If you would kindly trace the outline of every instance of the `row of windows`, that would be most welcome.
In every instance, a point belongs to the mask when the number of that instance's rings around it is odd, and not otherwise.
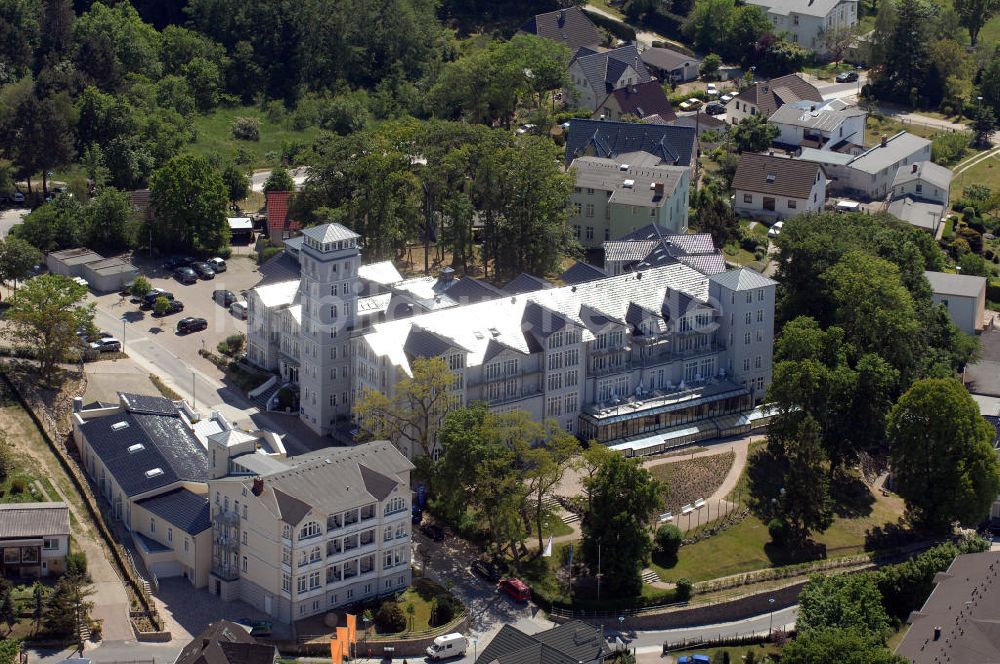
[[[548,341],[548,349],[554,349],[567,345],[578,344],[582,337],[581,331],[576,329],[569,329],[571,330],[558,331],[551,334]]]
[[[578,396],[575,392],[564,396],[552,396],[547,398],[546,403],[546,417],[558,417],[564,413],[568,414],[574,414],[578,409]]]
[[[575,387],[578,383],[578,371],[569,371],[564,373],[550,373],[547,377],[547,390],[552,391],[560,389],[564,387]]]

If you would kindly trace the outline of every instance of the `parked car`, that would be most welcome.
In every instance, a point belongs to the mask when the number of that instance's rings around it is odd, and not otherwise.
[[[724,114],[726,113],[726,109],[725,105],[719,102],[711,102],[706,106],[705,111],[708,115],[714,116]]]
[[[715,83],[707,83],[706,93],[710,96],[718,96],[720,93]]]
[[[781,233],[783,226],[783,221],[779,221],[772,225],[768,232],[768,238],[776,238]]]
[[[700,108],[703,102],[699,99],[695,98],[690,98],[679,105],[680,110],[685,111],[692,111]]]
[[[166,259],[162,265],[163,269],[172,271],[180,267],[183,267],[188,265],[185,258],[178,256],[171,256]]]
[[[140,306],[143,309],[151,309],[154,305],[157,298],[162,296],[169,300],[174,300],[174,295],[170,292],[158,288],[152,290],[143,297]]]
[[[516,131],[517,134],[533,133],[537,126],[536,124],[527,123],[520,125]]]
[[[184,334],[207,329],[208,325],[207,320],[203,318],[190,317],[186,317],[177,322],[176,331]]]
[[[682,656],[677,660],[678,664],[711,664],[711,658],[707,655],[699,654],[695,654],[690,656]]]
[[[845,83],[854,82],[858,80],[859,76],[858,72],[854,70],[850,70],[848,71],[842,72],[835,77],[835,81],[838,83]]]
[[[113,337],[106,337],[90,342],[90,348],[99,352],[116,352],[121,351],[121,342]]]
[[[228,307],[231,314],[239,319],[244,320],[248,319],[248,307],[246,302],[241,302],[234,302]]]
[[[227,307],[237,301],[237,297],[233,291],[220,289],[213,291],[212,297],[214,301],[222,306]]]
[[[182,301],[176,300],[170,300],[168,304],[168,309],[161,315],[169,315],[180,312],[184,310],[184,305]],[[154,316],[156,315],[154,311]]]
[[[727,93],[723,95],[722,95],[719,100],[721,103],[726,104],[730,101],[735,97],[735,95],[731,93]]]
[[[204,262],[197,261],[190,264],[190,268],[196,272],[201,279],[209,280],[214,278],[216,273],[208,264]]]
[[[500,582],[502,575],[500,568],[492,562],[483,560],[477,560],[472,563],[471,569],[474,573],[486,580],[495,583]]]
[[[19,191],[14,191],[9,197],[10,202],[14,204],[24,204],[26,200],[24,194]]]
[[[184,284],[190,284],[198,282],[198,275],[191,267],[179,267],[174,270],[174,277],[180,282]]]
[[[443,542],[445,539],[445,532],[441,527],[431,523],[428,523],[421,525],[420,529],[422,533],[434,542]]]
[[[217,273],[225,272],[227,270],[227,266],[226,261],[219,257],[214,257],[207,260],[206,263]]]
[[[498,591],[502,592],[506,594],[516,601],[521,602],[526,602],[530,599],[531,593],[530,588],[521,580],[514,577],[502,580],[498,586]]]

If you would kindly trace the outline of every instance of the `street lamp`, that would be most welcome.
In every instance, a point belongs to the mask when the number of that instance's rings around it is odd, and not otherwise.
[[[858,81],[858,95],[860,98],[861,86],[861,82],[860,78],[862,69],[861,65],[856,65],[856,69],[858,76],[857,83]]]
[[[122,348],[122,352],[126,351],[125,350],[126,338],[126,325],[127,321],[126,317],[122,314],[121,319],[123,326],[123,332],[121,342]]]
[[[478,658],[478,638],[472,637],[471,641],[474,647],[474,655],[473,664],[475,664],[475,663]]]
[[[197,409],[196,400],[196,375],[194,371],[192,371],[192,404],[195,410]]]
[[[769,628],[768,639],[770,640],[772,635],[773,625],[773,608],[775,601],[774,597],[769,597],[768,601],[770,609]]]

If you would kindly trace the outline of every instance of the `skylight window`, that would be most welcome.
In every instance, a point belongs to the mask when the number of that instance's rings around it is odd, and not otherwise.
[[[148,478],[153,478],[164,474],[163,468],[158,467],[145,471],[144,475]]]
[[[776,178],[776,174],[773,172],[769,172],[766,177],[766,181],[769,183],[773,183],[774,182]]]
[[[124,421],[114,423],[111,428],[114,431],[119,431],[129,427],[128,422]]]
[[[136,443],[128,447],[128,452],[131,454],[136,453],[145,449],[144,445],[141,443]]]

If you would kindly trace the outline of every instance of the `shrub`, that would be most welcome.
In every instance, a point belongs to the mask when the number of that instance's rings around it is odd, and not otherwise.
[[[72,575],[87,577],[88,571],[86,555],[81,551],[74,551],[66,555],[66,573]]]
[[[259,119],[255,117],[236,117],[231,124],[231,133],[234,139],[252,141],[259,141],[260,137]]]
[[[433,627],[444,625],[452,621],[461,610],[461,606],[457,599],[450,595],[439,595],[433,599],[429,621],[430,626]]]
[[[787,523],[784,519],[778,518],[773,518],[768,524],[768,531],[772,541],[777,545],[782,546],[787,543],[789,535],[789,528]]]
[[[692,595],[693,584],[688,578],[681,578],[676,582],[675,597],[677,601],[687,601]]]
[[[18,477],[11,480],[10,494],[20,494],[25,492],[27,488],[27,483],[24,477]]]
[[[151,291],[152,287],[148,279],[144,276],[140,275],[133,280],[130,290],[132,296],[141,298],[148,294]]]
[[[242,354],[245,348],[247,341],[246,335],[242,333],[238,333],[229,336],[218,344],[217,349],[223,355],[237,357]]]
[[[722,64],[722,60],[720,56],[710,52],[703,60],[699,68],[700,75],[707,80],[717,78],[717,73]]]
[[[266,262],[274,256],[279,254],[282,250],[280,247],[266,247],[257,253],[257,263],[260,265]]]
[[[403,610],[397,602],[393,600],[388,600],[382,603],[375,615],[374,619],[375,625],[379,632],[386,633],[398,633],[404,631],[407,625],[407,620]]]
[[[958,162],[964,155],[971,142],[971,134],[967,132],[953,132],[949,133],[942,133],[932,139],[932,160],[934,163],[947,166]]]
[[[676,556],[681,544],[683,537],[679,528],[672,524],[665,524],[658,528],[655,539],[657,547],[667,556]]]

